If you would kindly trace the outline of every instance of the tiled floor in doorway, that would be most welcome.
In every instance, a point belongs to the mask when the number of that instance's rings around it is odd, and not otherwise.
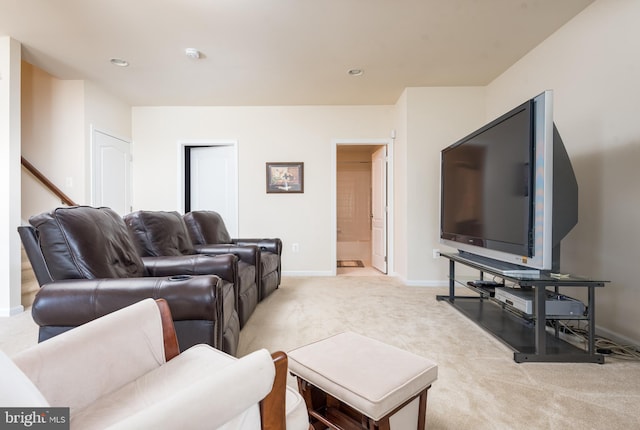
[[[336,276],[387,276],[371,266],[366,266],[364,267],[357,267],[341,268],[337,268]]]

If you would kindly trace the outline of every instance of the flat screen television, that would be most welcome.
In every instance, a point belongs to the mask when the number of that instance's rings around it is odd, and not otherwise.
[[[525,102],[441,151],[441,201],[440,238],[442,243],[458,249],[462,255],[501,270],[506,274],[535,274],[541,271],[558,271],[560,262],[560,242],[577,223],[578,207],[578,186],[568,154],[553,121],[553,91],[545,92]]]

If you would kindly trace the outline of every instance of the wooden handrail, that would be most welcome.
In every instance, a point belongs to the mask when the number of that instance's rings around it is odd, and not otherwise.
[[[23,157],[21,155],[21,164],[37,179],[48,189],[53,193],[59,198],[60,198],[62,203],[71,206],[77,206],[77,204],[53,183],[33,165]]]

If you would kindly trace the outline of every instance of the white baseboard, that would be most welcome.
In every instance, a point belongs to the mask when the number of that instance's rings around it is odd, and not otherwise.
[[[386,274],[386,276],[399,278],[402,283],[407,286],[418,287],[448,287],[448,280],[408,280],[393,273]],[[335,276],[335,274],[330,271],[283,271],[281,276],[300,277],[312,277]]]
[[[448,287],[449,285],[448,280],[408,280],[401,278],[403,283],[407,286],[418,287]]]
[[[21,305],[10,308],[0,308],[0,317],[9,317],[20,314],[20,313],[24,312],[24,307]]]
[[[330,271],[283,271],[281,276],[300,277],[316,277],[329,276],[333,276],[333,273]]]

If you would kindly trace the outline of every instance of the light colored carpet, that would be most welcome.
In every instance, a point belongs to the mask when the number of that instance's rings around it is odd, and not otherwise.
[[[260,348],[286,351],[313,341],[347,330],[366,335],[426,357],[438,363],[440,375],[429,392],[427,412],[427,428],[436,429],[623,429],[640,428],[640,363],[607,358],[605,364],[514,363],[512,351],[445,303],[436,301],[435,295],[447,293],[443,288],[407,287],[391,277],[372,277],[285,278],[281,287],[261,303],[241,332],[239,356]]]
[[[445,303],[436,301],[435,295],[447,293],[444,288],[407,287],[390,277],[374,276],[370,277],[316,277],[284,278],[281,287],[260,304],[240,335],[239,356],[261,348],[285,351],[340,332],[350,330],[408,350],[438,362],[439,376],[429,392],[427,412],[427,428],[432,430],[445,429],[528,429],[640,429],[640,363],[607,358],[605,364],[572,364],[514,363],[512,351]],[[0,318],[0,348],[10,355],[37,343],[37,329],[28,312],[11,318]]]

